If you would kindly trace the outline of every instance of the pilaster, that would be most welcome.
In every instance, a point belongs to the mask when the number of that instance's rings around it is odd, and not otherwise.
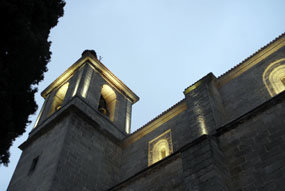
[[[182,150],[182,155],[183,173],[185,190],[194,191],[229,191],[228,187],[226,184],[226,180],[228,176],[228,172],[224,164],[224,157],[216,142],[215,138],[207,136],[208,135],[204,135]]]
[[[218,90],[216,83],[216,77],[211,73],[210,73],[191,86],[187,88],[184,92],[187,105],[187,110],[189,121],[189,127],[191,131],[192,141],[204,134],[211,134],[215,133],[216,129],[223,123],[225,113],[221,97]]]

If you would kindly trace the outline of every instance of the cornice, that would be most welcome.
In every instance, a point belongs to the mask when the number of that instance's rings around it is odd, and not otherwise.
[[[281,48],[285,46],[285,32],[265,46],[260,49],[252,55],[251,56],[247,58],[239,64],[234,67],[220,76],[219,75],[218,82],[218,86],[220,87],[222,86],[231,80],[237,77],[260,62]]]

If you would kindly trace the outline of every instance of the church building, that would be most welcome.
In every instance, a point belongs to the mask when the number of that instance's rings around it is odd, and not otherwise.
[[[132,105],[138,101],[139,97],[98,60],[95,50],[85,50],[77,61],[44,90],[41,94],[45,100],[34,127],[26,141],[18,147],[23,151],[7,190],[9,191],[151,191],[175,190],[198,191],[285,191],[285,186],[285,33],[219,77],[210,73],[184,90],[184,98],[136,131],[131,133],[131,123]]]

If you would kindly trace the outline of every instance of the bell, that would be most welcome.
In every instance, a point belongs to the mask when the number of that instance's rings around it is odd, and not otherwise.
[[[107,110],[105,108],[101,107],[100,109],[99,107],[99,112],[105,115],[107,115]]]
[[[107,109],[107,105],[105,100],[103,96],[101,95],[99,102],[99,107],[98,108],[99,112],[103,114],[104,115],[108,116],[109,114],[108,110]]]
[[[56,111],[58,111],[61,107],[61,105],[57,105],[59,106],[56,106]]]

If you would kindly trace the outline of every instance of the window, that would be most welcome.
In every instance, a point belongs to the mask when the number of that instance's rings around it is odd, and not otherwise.
[[[285,58],[272,63],[266,68],[263,74],[263,81],[270,95],[273,96],[285,90]]]
[[[167,139],[163,139],[165,138],[161,139],[156,143],[154,145],[152,151],[152,162],[154,163],[164,158],[170,154],[169,152],[170,148],[169,150],[169,145]]]
[[[165,132],[149,142],[148,149],[149,149],[148,154],[148,164],[149,166],[157,162],[170,155],[173,151],[172,144],[171,131],[170,129]]]
[[[56,111],[58,111],[61,107],[65,96],[69,85],[69,83],[66,83],[58,89],[57,92],[54,97],[53,100],[51,108],[49,115],[50,115]]]
[[[39,157],[38,155],[37,157],[33,159],[31,166],[29,170],[29,173],[27,174],[31,175],[35,170],[38,163]]]
[[[98,110],[104,115],[108,116],[112,121],[114,120],[114,116],[116,104],[116,95],[113,89],[109,86],[105,84],[106,85],[103,85],[101,92],[101,94],[99,102]]]

